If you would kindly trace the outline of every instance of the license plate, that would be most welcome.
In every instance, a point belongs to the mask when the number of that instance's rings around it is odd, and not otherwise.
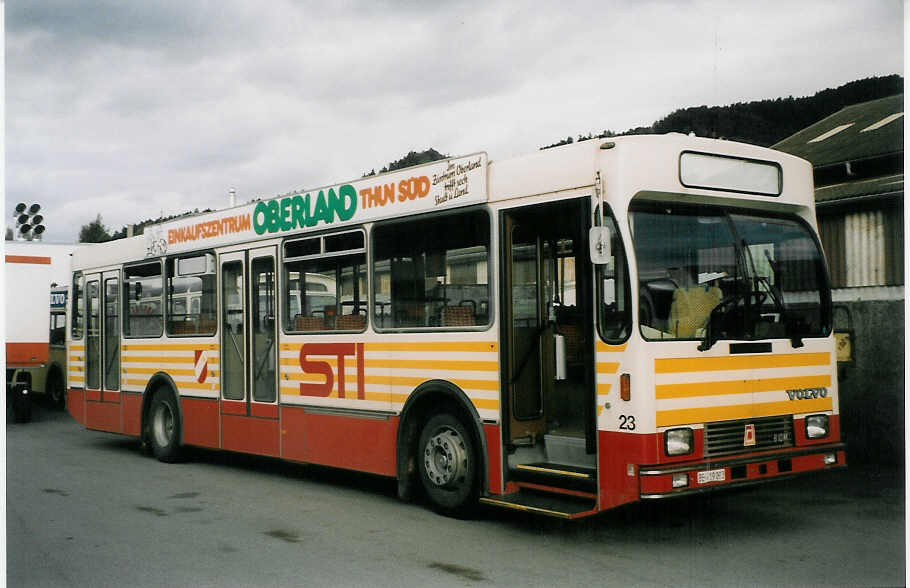
[[[697,480],[699,484],[702,484],[712,482],[720,482],[725,481],[725,469],[717,469],[713,470],[699,471],[697,474]]]

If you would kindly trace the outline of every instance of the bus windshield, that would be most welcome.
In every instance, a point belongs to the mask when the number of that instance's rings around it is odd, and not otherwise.
[[[802,345],[802,337],[827,336],[830,322],[830,294],[822,254],[810,228],[796,217],[783,217],[754,213],[740,213],[714,207],[686,207],[672,204],[634,208],[631,215],[634,249],[638,264],[640,324],[642,335],[647,339],[702,339],[700,349],[707,350],[719,339],[742,340],[789,338],[795,348]]]

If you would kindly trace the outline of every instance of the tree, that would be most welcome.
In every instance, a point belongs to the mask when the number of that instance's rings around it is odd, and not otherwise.
[[[111,236],[104,224],[101,216],[99,212],[95,220],[81,227],[79,235],[79,243],[99,243],[111,240]]]
[[[393,171],[438,160],[447,158],[448,156],[437,151],[433,148],[428,149],[420,152],[410,151],[407,155],[396,161],[390,163],[382,168],[379,173],[384,173]],[[363,174],[363,177],[368,177],[376,174],[375,170],[371,170],[371,172]]]

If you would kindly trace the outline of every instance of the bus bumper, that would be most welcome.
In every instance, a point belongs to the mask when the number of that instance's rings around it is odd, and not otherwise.
[[[759,483],[815,471],[846,468],[846,445],[841,443],[793,449],[789,451],[745,456],[729,456],[722,459],[661,466],[641,466],[639,470],[640,499],[653,499],[692,494]]]

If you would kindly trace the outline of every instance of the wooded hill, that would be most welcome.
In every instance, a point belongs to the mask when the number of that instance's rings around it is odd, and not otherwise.
[[[630,129],[622,133],[606,130],[600,133],[579,134],[576,139],[570,137],[540,148],[544,149],[588,139],[627,135],[675,132],[685,133],[694,132],[697,136],[728,139],[763,146],[770,146],[849,105],[903,93],[903,76],[895,75],[868,78],[847,83],[841,86],[820,91],[811,96],[796,98],[792,97],[771,99],[733,104],[725,106],[699,106],[680,109],[673,112],[649,126]]]

